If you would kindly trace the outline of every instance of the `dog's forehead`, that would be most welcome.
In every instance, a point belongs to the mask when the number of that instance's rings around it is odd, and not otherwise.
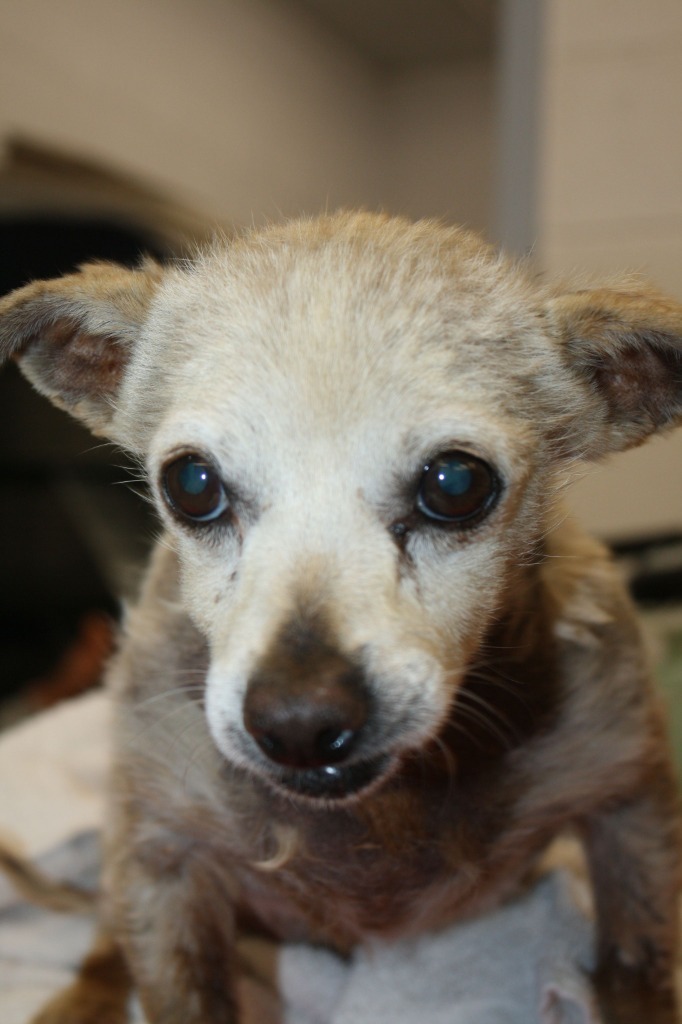
[[[480,362],[498,350],[522,363],[526,353],[515,341],[526,326],[531,332],[535,324],[527,279],[472,236],[455,229],[436,229],[423,235],[412,225],[390,224],[390,230],[367,230],[363,217],[364,231],[285,232],[271,240],[268,234],[205,254],[187,273],[175,275],[164,293],[166,319],[175,343],[196,366],[211,364],[219,377],[251,375],[298,377],[302,381],[338,371],[340,388],[353,369],[378,379],[409,376],[410,360],[419,360],[419,372],[451,366],[461,373],[481,373]],[[496,369],[492,362],[485,371],[488,376]]]
[[[326,233],[288,229],[273,237],[261,236],[206,254],[187,271],[176,272],[161,293],[153,334],[163,338],[163,359],[170,381],[167,422],[187,422],[187,410],[197,410],[214,434],[220,429],[231,435],[276,433],[282,439],[343,431],[347,438],[357,425],[366,438],[372,428],[387,437],[392,430],[419,436],[419,425],[468,418],[482,409],[487,421],[515,414],[540,350],[538,321],[527,280],[473,237],[455,229],[421,229],[392,222],[386,235],[373,219],[369,226],[336,222]]]

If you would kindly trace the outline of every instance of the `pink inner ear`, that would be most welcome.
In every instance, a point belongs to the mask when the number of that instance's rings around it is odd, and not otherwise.
[[[613,420],[621,423],[646,424],[651,430],[661,427],[682,414],[682,354],[674,340],[661,335],[650,337],[644,335],[623,346],[612,348],[590,367],[592,379],[606,400]]]
[[[80,329],[72,323],[59,322],[43,333],[40,344],[42,359],[49,365],[51,382],[55,390],[68,402],[76,402],[99,396],[112,396],[117,390],[122,378],[127,358],[127,349],[116,337],[93,334]]]

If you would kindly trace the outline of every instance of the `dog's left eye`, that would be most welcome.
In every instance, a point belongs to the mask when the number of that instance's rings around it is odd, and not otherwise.
[[[171,462],[164,469],[162,475],[162,485],[165,498],[172,510],[194,523],[207,523],[216,520],[224,514],[228,507],[228,499],[225,487],[218,473],[208,460],[197,454],[189,453]]]
[[[439,456],[424,467],[417,497],[417,508],[428,518],[446,523],[466,525],[471,524],[492,509],[499,492],[499,482],[496,473],[484,460],[465,452],[453,451]]]

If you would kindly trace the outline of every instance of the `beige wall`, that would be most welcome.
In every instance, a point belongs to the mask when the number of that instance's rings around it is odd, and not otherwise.
[[[372,131],[374,111],[366,101],[370,78],[364,68],[303,20],[289,17],[280,5],[258,0],[5,0],[0,5],[0,137],[14,130],[63,147],[70,147],[174,190],[219,218],[238,223],[329,205],[353,203],[373,197]]]
[[[487,228],[492,69],[476,66],[440,73],[416,73],[406,77],[380,78],[305,16],[275,0],[38,0],[4,0],[0,7],[0,139],[12,131],[107,162],[171,190],[215,218],[237,224],[343,205],[379,206],[415,214],[447,215]]]
[[[637,270],[682,300],[682,84],[682,3],[678,0],[546,0],[541,128],[538,263],[552,273],[569,274],[578,269],[602,275],[628,270]],[[665,440],[616,458],[611,465],[590,473],[574,490],[573,505],[590,526],[609,536],[682,528],[682,431]]]
[[[392,79],[380,88],[380,117],[383,127],[384,169],[377,189],[381,202],[391,209],[412,216],[433,216],[460,223],[492,236],[494,162],[496,141],[495,104],[495,70],[491,61],[461,61],[458,66],[414,71]]]

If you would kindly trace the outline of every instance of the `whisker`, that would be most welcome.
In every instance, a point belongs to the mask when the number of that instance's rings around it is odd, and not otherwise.
[[[187,704],[178,704],[168,710],[159,716],[142,723],[136,723],[140,726],[134,731],[134,736],[136,740],[140,740],[147,735],[151,734],[155,729],[162,728],[166,728],[172,720],[182,714],[187,712]],[[176,734],[170,733],[175,738]]]
[[[440,736],[436,736],[434,739],[435,744],[441,756],[446,768],[448,782],[448,786],[445,799],[448,800],[454,792],[457,782],[457,762],[452,752]]]
[[[479,750],[484,750],[485,746],[482,740],[466,726],[465,722],[459,721],[455,716],[449,723],[449,727],[457,733],[473,743]]]
[[[206,746],[203,738],[199,738],[188,753],[184,770],[182,776],[181,784],[185,792],[188,788],[188,777],[191,770],[194,769],[201,770],[199,760],[201,754],[205,752]],[[181,738],[183,738],[189,727],[192,723],[188,723],[188,727],[183,730]]]
[[[139,701],[135,702],[134,706],[135,710],[142,710],[161,701],[170,699],[180,695],[203,692],[203,678],[195,683],[188,682],[168,690],[158,693]]]
[[[460,702],[457,708],[461,721],[457,722],[457,718],[455,714],[454,726],[458,725],[463,733],[470,739],[475,738],[465,726],[466,721],[476,725],[500,742],[504,748],[511,749],[513,744],[511,735],[500,728],[487,716],[482,711]]]

